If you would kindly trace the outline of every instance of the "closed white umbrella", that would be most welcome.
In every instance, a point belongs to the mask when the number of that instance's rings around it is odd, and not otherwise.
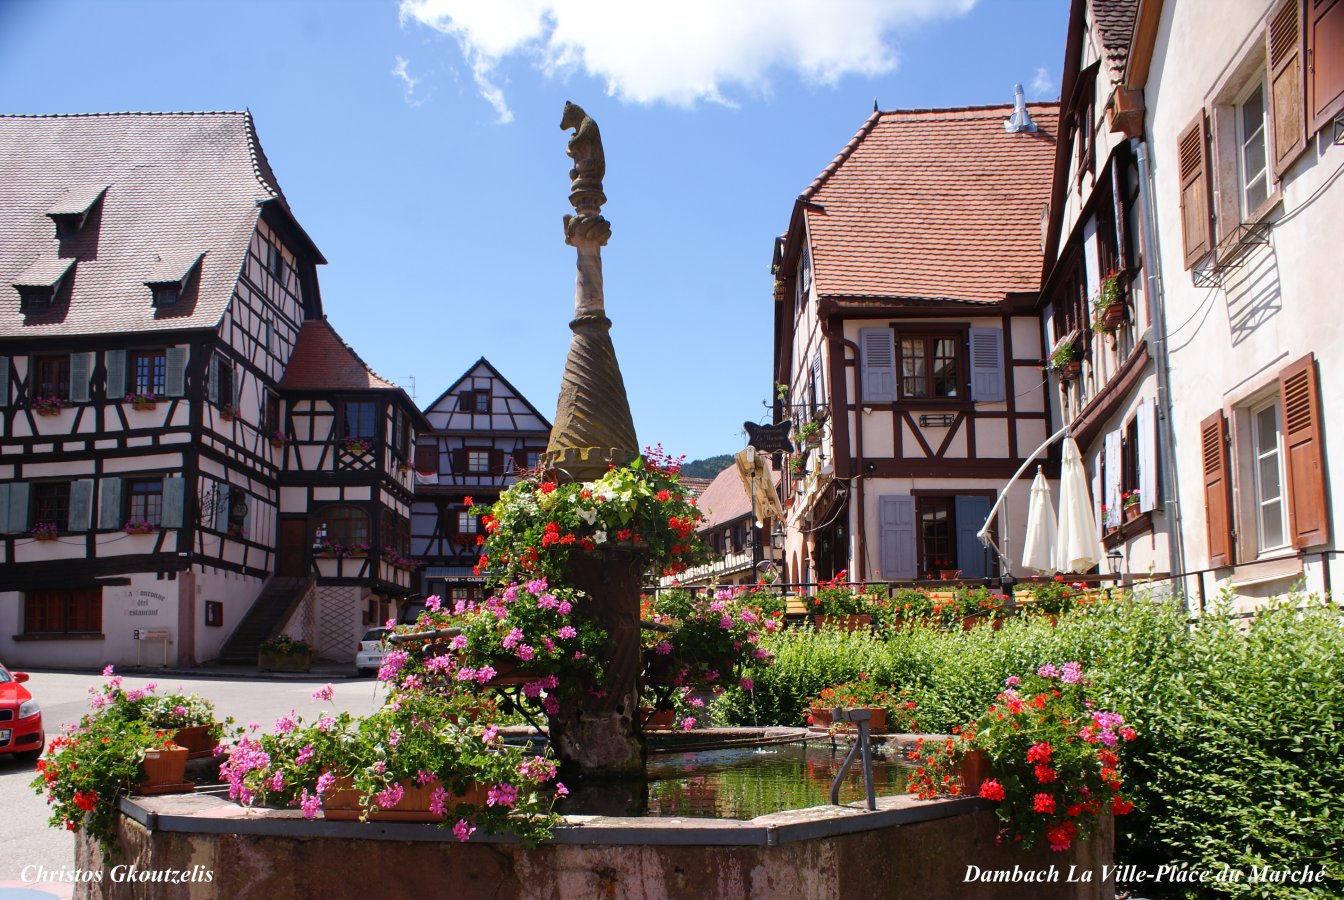
[[[1061,572],[1083,573],[1098,565],[1104,554],[1098,535],[1099,529],[1094,512],[1087,479],[1076,442],[1070,437],[1065,437],[1062,443],[1062,460],[1060,482],[1059,518],[1056,551],[1054,559],[1055,569]]]
[[[1056,519],[1048,481],[1039,467],[1031,487],[1022,563],[1024,567],[1042,574],[1053,574],[1056,570],[1054,559],[1057,535]]]

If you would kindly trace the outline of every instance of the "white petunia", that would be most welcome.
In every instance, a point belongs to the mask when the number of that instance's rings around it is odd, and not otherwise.
[[[589,509],[579,508],[578,513],[579,517],[585,521],[588,525],[592,525],[594,523],[597,516],[597,511],[594,509]]]
[[[599,530],[594,533],[593,540],[598,544],[604,544],[607,540],[607,532],[604,530]]]

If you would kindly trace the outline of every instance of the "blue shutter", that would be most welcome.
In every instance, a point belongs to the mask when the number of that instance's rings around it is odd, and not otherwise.
[[[74,403],[84,403],[90,401],[90,383],[92,371],[93,353],[75,353],[70,356],[69,399]]]
[[[1140,496],[1139,508],[1141,512],[1149,512],[1156,508],[1158,489],[1158,451],[1156,421],[1156,400],[1151,398],[1144,398],[1138,407],[1136,417],[1137,444],[1136,455]]]
[[[116,530],[125,526],[122,517],[122,483],[120,478],[101,478],[98,485],[99,495],[99,518],[98,525],[100,529]]]
[[[9,406],[9,381],[10,359],[6,356],[0,356],[0,407]]]
[[[220,361],[217,354],[212,354],[210,360],[209,366],[208,387],[208,397],[211,404],[217,405],[219,401],[219,373]]]
[[[956,541],[957,567],[965,578],[983,578],[989,575],[988,550],[978,539],[977,534],[984,527],[989,514],[991,503],[988,497],[968,495],[959,495],[954,497],[954,515],[956,527]]]
[[[29,526],[29,509],[30,485],[24,482],[15,482],[10,485],[8,509],[8,517],[7,530],[14,533],[26,531]]]
[[[876,402],[894,402],[896,398],[895,364],[894,357],[894,338],[890,328],[865,328],[860,330],[860,342],[862,379],[860,394],[861,400]]]
[[[227,533],[229,521],[230,495],[231,487],[227,484],[219,484],[214,515],[214,529],[222,533]]]
[[[126,352],[122,350],[108,350],[105,355],[106,378],[105,383],[105,396],[110,400],[119,400],[126,394]]]
[[[92,479],[83,479],[72,482],[69,496],[68,531],[85,531],[90,528],[92,513],[92,502],[94,483]]]
[[[185,395],[185,370],[187,359],[187,349],[182,347],[168,347],[166,351],[166,368],[165,391],[167,397],[180,397]]]
[[[1002,348],[1002,330],[995,328],[971,328],[969,337],[972,377],[973,399],[977,402],[1004,401],[1005,395],[1004,370]]]
[[[183,524],[184,490],[184,479],[180,476],[166,476],[163,482],[162,491],[162,509],[160,525],[165,528],[181,528]]]
[[[4,483],[0,485],[0,533],[8,533],[10,529],[8,528],[9,510],[9,498],[12,485],[9,483]]]
[[[916,578],[915,499],[908,495],[887,495],[879,497],[880,551],[880,563],[881,577],[885,579],[911,579]]]

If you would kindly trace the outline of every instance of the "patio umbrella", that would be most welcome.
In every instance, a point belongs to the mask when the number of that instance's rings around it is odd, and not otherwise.
[[[1044,574],[1053,574],[1056,570],[1054,560],[1057,532],[1055,515],[1051,499],[1050,487],[1040,467],[1031,486],[1022,563],[1025,568]]]
[[[1085,572],[1098,564],[1104,555],[1098,536],[1099,530],[1090,496],[1088,483],[1078,448],[1072,437],[1065,437],[1062,442],[1062,460],[1060,480],[1061,496],[1059,506],[1058,541],[1054,559],[1055,569],[1061,572]]]

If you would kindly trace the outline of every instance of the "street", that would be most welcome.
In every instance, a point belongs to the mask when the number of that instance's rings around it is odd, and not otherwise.
[[[72,869],[74,860],[72,834],[47,825],[48,812],[44,800],[28,786],[34,776],[34,764],[17,762],[7,755],[0,759],[0,809],[3,813],[0,836],[5,852],[0,855],[0,897],[5,894],[4,885],[18,881],[25,866],[41,865],[49,870]],[[293,709],[307,720],[331,705],[311,700],[311,693],[327,682],[320,677],[284,679],[243,669],[236,676],[183,678],[178,676],[128,675],[123,685],[129,689],[157,681],[161,691],[197,693],[214,703],[219,719],[232,716],[239,725],[257,722],[267,730],[277,718]],[[47,742],[60,733],[62,726],[78,721],[87,710],[88,688],[103,684],[103,676],[94,673],[33,672],[27,687],[42,706]],[[336,709],[363,715],[373,712],[381,702],[382,690],[374,679],[335,678],[333,703]]]

